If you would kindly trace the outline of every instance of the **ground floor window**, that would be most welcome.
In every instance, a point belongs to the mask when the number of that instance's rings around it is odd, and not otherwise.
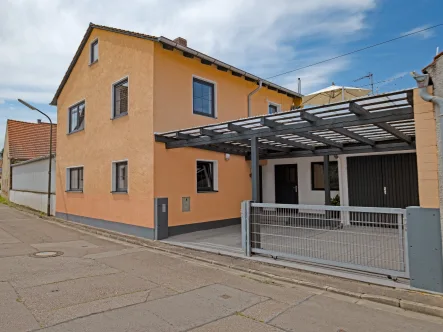
[[[83,167],[74,167],[72,168],[68,168],[67,177],[68,181],[67,182],[67,190],[70,191],[83,191]]]
[[[216,171],[217,163],[213,161],[197,161],[197,171],[196,169],[197,177],[197,192],[201,193],[202,192],[212,192],[217,191],[217,180],[216,176],[217,170]]]
[[[115,192],[127,192],[128,190],[128,162],[126,161],[119,161],[113,163],[113,186],[112,191]]]
[[[311,162],[311,178],[312,190],[324,190],[324,181],[323,177],[324,171],[323,173],[324,167],[323,162]],[[339,189],[338,161],[329,161],[329,176],[330,190],[338,191]]]

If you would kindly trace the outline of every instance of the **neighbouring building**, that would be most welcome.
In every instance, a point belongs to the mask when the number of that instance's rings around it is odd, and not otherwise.
[[[6,197],[9,197],[9,193],[12,187],[12,179],[11,166],[14,164],[49,155],[50,124],[42,122],[39,120],[35,123],[12,120],[8,119],[7,122],[4,145],[2,174],[1,179],[1,194]],[[52,130],[52,140],[53,152],[55,155],[56,149],[57,129],[57,125],[53,123]]]
[[[88,29],[51,103],[57,105],[59,127],[57,140],[56,189],[57,195],[56,216],[154,239],[154,198],[168,197],[169,235],[240,222],[240,202],[251,198],[250,166],[243,156],[225,154],[222,146],[215,147],[207,146],[206,150],[192,149],[166,150],[163,143],[155,143],[154,134],[175,129],[221,123],[226,121],[289,110],[299,105],[301,100],[298,93],[267,81],[187,47],[187,41],[181,37],[174,40],[91,24]],[[248,115],[248,97],[251,93],[250,111]],[[263,142],[261,146],[271,147]]]

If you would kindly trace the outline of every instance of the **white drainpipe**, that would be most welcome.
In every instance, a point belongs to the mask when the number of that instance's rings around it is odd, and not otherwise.
[[[259,86],[254,90],[248,94],[248,117],[252,116],[251,115],[251,111],[252,107],[251,102],[251,97],[262,88],[262,82],[260,79],[259,84]]]

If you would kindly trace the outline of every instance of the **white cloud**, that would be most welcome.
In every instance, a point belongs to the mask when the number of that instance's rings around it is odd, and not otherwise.
[[[305,39],[322,41],[326,43],[340,35],[340,39],[345,40],[347,36],[354,35],[365,27],[364,20],[366,12],[375,6],[375,0],[337,0],[332,2],[328,0],[282,0],[278,2],[246,0],[190,0],[186,1],[172,0],[142,0],[127,2],[123,7],[120,0],[98,1],[29,0],[25,1],[2,1],[0,5],[0,67],[0,98],[14,99],[25,96],[33,102],[49,102],[62,78],[90,22],[172,38],[179,36],[187,38],[189,46],[260,75],[270,76],[282,69],[294,66],[289,60],[300,58],[298,45]]]
[[[0,98],[0,105],[5,103],[5,100]]]
[[[434,30],[428,30],[422,31],[420,30],[426,29],[430,27],[430,25],[422,25],[424,26],[419,26],[408,31],[404,32],[401,34],[402,36],[414,33],[416,37],[419,37],[423,39],[427,39],[433,37],[435,34]]]

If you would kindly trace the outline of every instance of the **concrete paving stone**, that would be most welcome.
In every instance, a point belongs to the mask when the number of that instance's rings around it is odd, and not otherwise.
[[[14,237],[10,234],[0,228],[0,245],[3,244],[7,244],[20,243],[21,241]]]
[[[215,332],[226,331],[239,332],[237,331],[246,332],[281,332],[281,330],[275,327],[267,325],[263,323],[237,315],[233,315],[202,326],[191,330],[193,332]]]
[[[133,253],[147,251],[147,249],[142,247],[137,247],[133,248],[128,248],[119,250],[115,250],[98,253],[85,255],[83,258],[90,259],[96,259],[113,257]]]
[[[6,257],[0,259],[0,281],[10,281],[13,286],[21,288],[53,283],[72,279],[117,273],[119,270],[93,260],[87,260],[62,256],[50,258],[35,258],[27,256],[21,256],[19,257]]]
[[[40,332],[95,332],[99,331],[114,332],[172,332],[181,331],[179,327],[175,327],[160,318],[145,310],[144,304],[138,304],[85,317],[63,323],[40,330]]]
[[[261,322],[267,322],[275,317],[290,307],[290,305],[286,303],[279,302],[274,300],[267,300],[245,310],[241,313],[245,316]]]
[[[184,292],[204,286],[212,284],[217,281],[213,279],[220,274],[214,269],[205,267],[191,262],[184,265],[176,258],[169,257],[160,253],[144,252],[137,253],[99,259],[96,260],[107,265],[138,276],[155,283],[174,290],[178,292]],[[163,256],[168,263],[160,263]],[[160,261],[157,263],[154,261]]]
[[[276,301],[288,304],[295,304],[315,294],[319,294],[323,292],[319,290],[306,288],[307,287],[288,287],[287,285],[276,282],[273,282],[269,279],[246,275],[240,276],[230,275],[226,275],[226,279],[221,283],[223,284],[238,289],[249,292],[272,299]]]
[[[76,249],[84,248],[88,249],[93,248],[98,248],[98,246],[89,242],[82,240],[75,240],[77,241],[58,242],[48,243],[44,243],[32,244],[30,245],[36,248],[36,249],[43,250],[50,250],[56,248],[60,248],[57,250],[63,251],[63,249],[72,248],[78,248]]]
[[[176,294],[176,293],[171,290],[161,287],[157,287],[149,290],[117,296],[79,304],[55,310],[40,312],[34,314],[41,325],[49,326],[61,323],[73,319],[111,310],[158,299]]]
[[[432,322],[427,322],[410,317],[403,317],[400,319],[396,314],[366,307],[324,296],[319,295],[311,298],[287,310],[269,323],[287,331],[320,332],[325,331],[335,331],[342,329],[345,331],[357,331],[362,332],[385,331],[395,332],[414,331],[439,332],[443,330],[443,325]]]
[[[142,305],[147,311],[168,322],[175,327],[180,327],[180,330],[185,330],[205,324],[243,310],[266,299],[266,298],[222,285],[217,284],[204,287],[188,292],[153,301]]]
[[[74,279],[50,284],[27,288],[18,288],[17,291],[22,298],[26,306],[34,312],[44,311],[48,311],[97,300],[127,294],[148,290],[156,287],[156,285],[140,278],[123,273],[117,273],[115,274],[105,275]]]
[[[0,258],[3,257],[19,256],[33,253],[37,251],[36,249],[27,244],[19,242],[19,243],[4,244],[0,244]],[[0,270],[1,272],[1,268],[0,266]]]
[[[11,285],[6,282],[0,282],[0,331],[5,332],[25,331],[39,328],[39,325],[31,313],[23,304]]]

